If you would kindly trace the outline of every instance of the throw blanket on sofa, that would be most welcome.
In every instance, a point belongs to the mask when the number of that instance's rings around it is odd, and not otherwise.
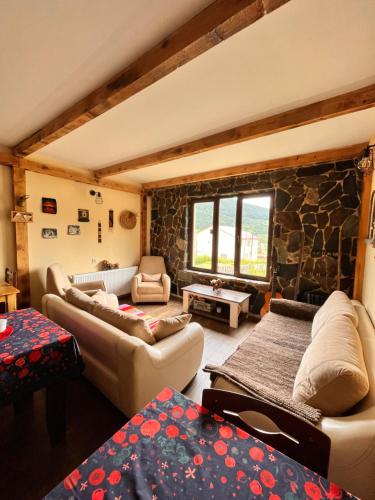
[[[294,401],[292,397],[294,380],[303,355],[311,340],[311,322],[269,312],[256,326],[250,334],[232,355],[226,360],[222,366],[208,365],[203,370],[211,373],[211,377],[220,376],[233,383],[251,395],[276,405],[314,424],[318,423],[321,417],[321,412],[305,404]]]

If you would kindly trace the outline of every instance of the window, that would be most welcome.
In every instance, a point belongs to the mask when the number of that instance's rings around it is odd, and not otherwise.
[[[270,241],[270,234],[273,199],[272,194],[264,194],[260,195],[244,195],[206,199],[192,202],[190,212],[189,268],[215,273],[266,280],[269,278]]]

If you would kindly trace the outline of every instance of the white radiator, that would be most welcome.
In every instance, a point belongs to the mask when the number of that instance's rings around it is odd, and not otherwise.
[[[99,280],[103,280],[106,286],[108,293],[113,293],[119,296],[129,294],[131,290],[131,280],[134,275],[137,274],[138,269],[137,265],[132,267],[117,269],[103,271],[83,274],[76,274],[71,277],[73,283],[84,283]]]

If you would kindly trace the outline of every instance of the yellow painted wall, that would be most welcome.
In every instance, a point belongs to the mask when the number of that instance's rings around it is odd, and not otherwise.
[[[10,222],[10,213],[13,208],[12,183],[11,176],[12,173],[10,167],[0,166],[0,281],[4,280],[4,273],[6,266],[14,270],[15,270],[15,241],[14,226],[12,222]]]
[[[375,326],[375,249],[371,245],[367,245],[364,275],[363,291],[362,296],[362,301],[366,308],[370,316],[372,321]],[[375,191],[375,174],[373,174],[372,185],[372,191]],[[375,144],[375,136],[370,142],[370,144]]]
[[[67,274],[73,274],[98,271],[97,263],[105,259],[111,262],[118,262],[121,267],[131,266],[139,263],[140,236],[140,224],[138,216],[136,227],[132,230],[126,230],[120,227],[118,219],[122,210],[130,210],[140,215],[140,195],[100,188],[104,203],[100,205],[95,203],[94,198],[88,192],[95,187],[88,185],[44,175],[27,172],[27,193],[30,197],[26,208],[34,213],[34,222],[29,225],[29,254],[31,289],[31,304],[35,307],[40,308],[40,301],[45,289],[45,279],[47,266],[55,262],[62,264]],[[57,198],[57,215],[46,214],[41,211],[41,197]],[[41,237],[41,232],[43,227],[50,228],[57,228],[58,234],[57,239],[48,240]],[[89,209],[90,222],[78,222],[78,208]],[[70,236],[66,233],[68,224],[80,225],[81,231],[81,236]],[[114,229],[108,230],[108,209],[114,209]],[[97,232],[97,224],[100,220],[102,224],[102,243],[98,243]]]

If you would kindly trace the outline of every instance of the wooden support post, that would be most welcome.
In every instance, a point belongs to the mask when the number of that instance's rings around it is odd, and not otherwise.
[[[370,205],[372,181],[372,174],[364,176],[363,181],[363,188],[361,196],[360,213],[358,234],[357,247],[357,252],[354,283],[353,298],[360,301],[362,300],[362,293],[363,285],[366,250],[366,244],[365,240],[367,236],[370,211]]]
[[[17,286],[20,291],[18,308],[28,307],[30,303],[30,287],[29,264],[28,241],[28,223],[15,223],[16,251],[17,279]],[[15,211],[16,210],[26,211],[26,201],[24,205],[19,204],[19,198],[26,195],[26,177],[25,170],[17,166],[13,166],[13,190]]]
[[[145,255],[146,255],[147,247],[147,194],[143,191],[140,198],[141,200],[141,211],[140,222],[141,226],[140,227],[140,249],[141,257]]]

